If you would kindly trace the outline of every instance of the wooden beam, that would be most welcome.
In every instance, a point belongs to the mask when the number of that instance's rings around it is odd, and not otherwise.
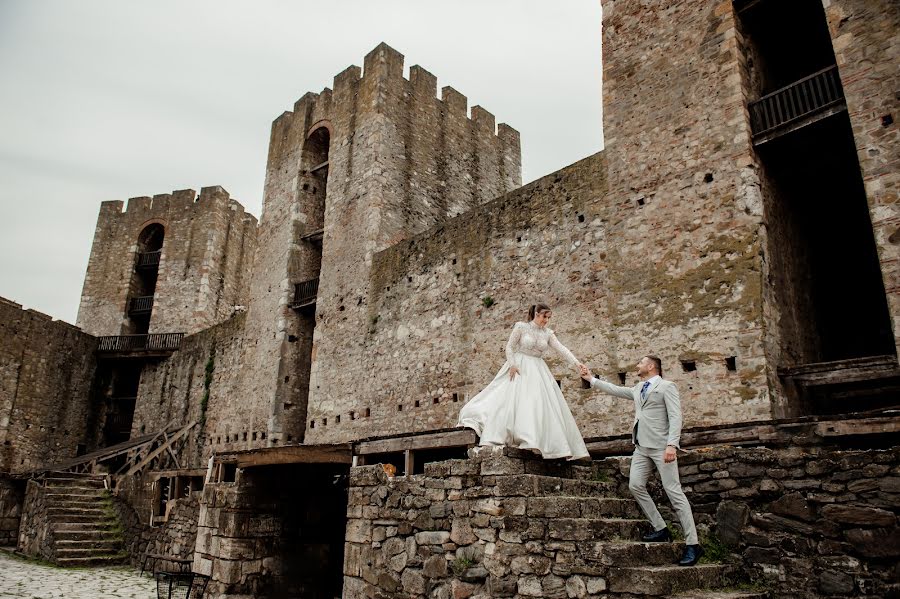
[[[299,445],[275,447],[219,454],[215,460],[219,463],[236,464],[238,468],[246,468],[273,465],[327,463],[351,465],[352,459],[352,450],[350,444],[336,444],[334,445]]]
[[[197,422],[193,421],[174,434],[170,439],[151,452],[138,463],[130,468],[124,475],[127,477],[132,475],[145,467],[154,459],[165,451],[170,445],[172,443],[184,436]]]
[[[470,429],[464,429],[445,432],[358,442],[354,447],[354,454],[359,455],[367,455],[385,453],[397,453],[412,450],[435,449],[475,445],[478,439],[474,431]]]

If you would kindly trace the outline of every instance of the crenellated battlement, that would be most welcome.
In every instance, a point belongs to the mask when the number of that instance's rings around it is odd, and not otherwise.
[[[308,92],[294,103],[293,111],[283,112],[273,123],[273,128],[283,128],[287,121],[292,121],[295,114],[304,113],[313,106],[326,112],[333,99],[343,100],[354,97],[361,88],[371,90],[377,89],[385,94],[377,96],[382,98],[392,96],[410,99],[413,103],[428,99],[433,100],[441,110],[442,115],[463,115],[480,131],[489,131],[497,137],[512,139],[507,132],[516,132],[510,125],[501,122],[504,134],[498,131],[494,115],[479,105],[474,105],[469,113],[467,97],[449,85],[444,87],[438,97],[438,78],[420,65],[412,65],[409,70],[409,78],[403,77],[404,55],[382,42],[364,57],[364,68],[352,64],[334,77],[332,88],[324,88],[320,93]]]

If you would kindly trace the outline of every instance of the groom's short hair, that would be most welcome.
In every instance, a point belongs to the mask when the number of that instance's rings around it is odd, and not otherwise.
[[[646,357],[650,360],[655,364],[658,375],[661,376],[663,375],[663,371],[661,359],[654,355],[647,355]]]

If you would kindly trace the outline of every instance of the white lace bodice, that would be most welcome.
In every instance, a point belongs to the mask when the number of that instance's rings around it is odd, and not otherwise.
[[[577,365],[579,362],[572,352],[560,343],[551,329],[545,327],[541,328],[532,322],[517,322],[514,326],[506,347],[506,357],[510,364],[520,366],[516,354],[522,354],[530,356],[543,358],[551,349],[561,356],[568,363],[573,366]]]

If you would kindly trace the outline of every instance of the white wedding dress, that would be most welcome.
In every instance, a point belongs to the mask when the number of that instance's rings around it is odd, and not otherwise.
[[[579,363],[575,356],[558,341],[552,330],[531,323],[517,322],[514,327],[506,347],[506,361],[490,384],[462,407],[458,425],[474,429],[480,438],[480,445],[502,445],[539,451],[544,459],[562,458],[579,459],[589,455],[576,423],[555,379],[542,357],[552,349],[573,366]],[[508,371],[513,365],[519,369],[519,373],[511,382]]]

